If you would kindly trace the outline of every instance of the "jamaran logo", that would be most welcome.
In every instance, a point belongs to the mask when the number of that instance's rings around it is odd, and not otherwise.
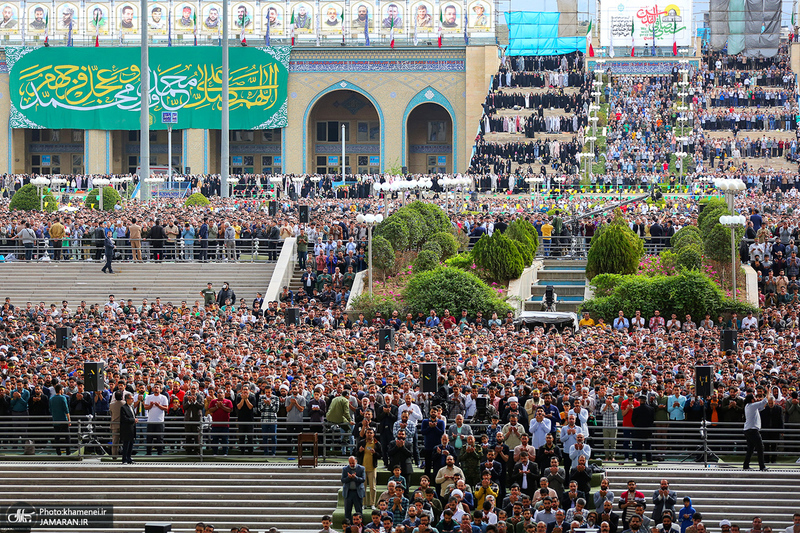
[[[5,508],[0,508],[0,533],[29,533],[37,528],[74,529],[108,529],[113,528],[113,506],[103,505],[78,505],[70,506],[48,505],[35,507],[27,503],[19,502]]]
[[[2,523],[0,523],[0,529],[6,531],[27,532],[37,525],[39,521],[35,508],[27,503],[19,502],[6,508],[2,516]]]

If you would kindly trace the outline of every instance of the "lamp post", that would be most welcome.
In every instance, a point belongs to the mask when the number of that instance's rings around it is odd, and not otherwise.
[[[108,186],[112,182],[108,179],[104,178],[97,178],[93,180],[93,184],[99,188],[100,194],[99,202],[100,210],[103,211],[104,209],[104,187]]]
[[[42,189],[45,187],[50,185],[50,180],[42,176],[32,179],[30,183],[34,185],[37,189],[40,202],[40,211],[44,211],[43,204],[43,194]]]
[[[234,195],[234,190],[237,185],[239,181],[239,178],[235,176],[231,176],[227,179],[227,183],[230,188],[228,196],[233,197]]]
[[[273,176],[269,178],[270,183],[272,183],[274,188],[276,189],[276,199],[280,199],[280,191],[282,183],[282,178],[277,176]]]
[[[742,215],[736,215],[732,216],[724,215],[720,217],[719,222],[724,226],[730,228],[731,234],[731,260],[732,282],[732,295],[735,302],[737,299],[737,278],[736,255],[735,234],[736,228],[743,227],[746,223],[746,218]]]
[[[371,214],[364,215],[359,213],[356,218],[358,223],[365,223],[368,228],[368,266],[369,286],[370,296],[373,296],[373,266],[372,243],[372,230],[374,225],[379,224],[385,219],[382,214],[373,215]]]
[[[560,194],[563,194],[563,186],[567,179],[567,177],[563,175],[559,175],[559,176],[554,177],[554,181],[558,182],[558,186]]]
[[[59,190],[59,201],[63,201],[63,192],[61,192],[61,186],[67,184],[69,180],[59,177],[52,177],[50,181],[51,188],[55,188]]]
[[[746,186],[742,180],[737,178],[731,179],[724,178],[714,179],[714,186],[724,194],[724,195],[729,212],[734,213],[734,201],[736,194],[745,190]]]
[[[314,184],[315,194],[315,198],[318,194],[318,191],[319,183],[322,179],[319,175],[315,175],[310,178],[311,180]]]

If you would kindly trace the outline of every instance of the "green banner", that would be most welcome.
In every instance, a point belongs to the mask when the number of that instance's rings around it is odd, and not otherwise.
[[[102,48],[51,47],[47,48],[5,47],[10,74],[11,128],[24,128],[123,130],[139,130],[140,126],[141,93],[140,68],[141,49],[137,47]],[[176,129],[221,129],[222,47],[152,47],[149,53],[150,78],[149,111],[151,129],[166,129],[168,125],[163,122],[165,112],[177,113],[177,123],[171,125]],[[230,49],[229,102],[231,129],[264,129],[285,127],[287,123],[287,90],[290,47],[238,47]]]

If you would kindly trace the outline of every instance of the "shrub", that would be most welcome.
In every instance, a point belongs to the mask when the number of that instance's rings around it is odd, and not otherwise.
[[[386,272],[391,271],[395,264],[395,252],[388,240],[378,234],[377,236],[373,236],[372,243],[372,259],[374,262],[374,267],[383,272],[385,277]]]
[[[422,247],[422,251],[432,251],[436,255],[437,261],[441,260],[442,250],[441,246],[436,242],[431,241],[427,241]]]
[[[439,256],[434,250],[422,250],[417,256],[413,264],[413,271],[415,274],[435,269],[439,264]]]
[[[448,231],[452,226],[450,220],[442,209],[433,203],[419,201],[415,201],[400,210],[406,209],[417,212],[424,220],[426,227],[427,234],[430,236],[437,233]]]
[[[510,224],[504,234],[508,238],[520,244],[519,249],[525,265],[531,265],[534,259],[538,243],[535,243],[526,229],[519,222],[525,222],[518,220]]]
[[[211,202],[201,193],[194,193],[188,197],[185,201],[183,205],[187,207],[194,206],[206,206]]]
[[[381,295],[370,295],[368,289],[353,298],[351,309],[364,313],[365,318],[374,318],[379,311],[383,317],[390,316],[394,310],[402,311],[398,307],[397,301],[393,298]]]
[[[727,208],[727,204],[724,199],[715,197],[709,199],[705,201],[700,200],[700,204],[704,206],[702,212],[699,213],[697,221],[698,228],[702,223],[705,218],[709,216],[710,211],[715,209],[719,207],[723,207]]]
[[[494,232],[491,236],[485,235],[480,238],[473,248],[472,255],[477,266],[486,272],[491,279],[503,282],[519,278],[523,271],[525,266],[523,258],[514,242],[499,232]]]
[[[690,270],[699,270],[702,265],[702,260],[703,254],[701,246],[695,244],[683,246],[677,253],[677,266],[683,268]]]
[[[475,275],[455,268],[440,266],[435,269],[419,273],[413,276],[404,291],[403,295],[409,311],[415,314],[419,312],[428,313],[430,309],[434,309],[441,314],[444,309],[457,310],[466,309],[470,315],[474,315],[479,310],[489,317],[492,312],[497,312],[499,317],[511,310],[510,306],[498,298],[495,292]]]
[[[425,220],[416,210],[400,210],[392,215],[389,219],[397,217],[405,224],[408,229],[409,240],[407,248],[412,249],[419,249],[421,245],[425,242],[427,234]]]
[[[40,200],[36,186],[30,184],[26,184],[14,193],[9,204],[9,210],[39,211],[41,204],[46,212],[55,212],[58,208],[58,202],[52,194],[47,188],[42,189],[44,195],[43,204]]]
[[[103,189],[102,201],[103,199],[103,211],[113,211],[115,206],[120,202],[121,198],[117,191],[112,187],[106,185]],[[92,209],[100,210],[100,192],[98,188],[94,188],[87,193],[85,204],[86,207]]]
[[[538,233],[535,228],[531,223],[524,219],[518,218],[509,225],[509,230],[513,226],[520,229],[524,230],[530,237],[534,247],[533,254],[538,250],[539,244],[539,237]]]
[[[471,252],[465,252],[454,256],[447,260],[446,261],[447,266],[464,270],[471,270],[474,264],[474,259]]]
[[[639,262],[644,252],[642,240],[629,228],[620,211],[616,209],[612,222],[600,227],[592,239],[588,254],[586,272],[589,279],[603,273],[626,274],[635,274],[639,267]]]
[[[590,283],[595,297],[600,297],[609,296],[613,291],[625,278],[625,276],[617,274],[599,274],[592,279]]]
[[[670,245],[674,248],[680,248],[685,240],[687,243],[699,243],[702,247],[702,237],[699,228],[693,225],[689,225],[682,228],[671,237]]]
[[[704,240],[705,240],[719,222],[719,217],[730,214],[727,207],[719,206],[721,207],[716,207],[710,210],[703,222],[699,224],[700,233]],[[707,208],[704,212],[709,210]]]
[[[401,218],[392,216],[385,220],[374,229],[374,236],[379,236],[386,239],[390,244],[394,250],[402,251],[408,248],[409,244],[409,233],[407,225]]]
[[[434,233],[426,244],[433,243],[437,244],[440,248],[440,260],[446,260],[454,256],[458,253],[459,243],[451,232],[445,231]]]
[[[704,249],[705,255],[710,259],[722,263],[729,264],[731,257],[731,246],[730,229],[717,222],[710,231],[704,238]],[[735,238],[737,246],[744,234],[744,228],[739,227],[736,231]]]
[[[584,302],[582,309],[609,321],[621,310],[628,316],[633,316],[639,309],[644,317],[652,316],[657,309],[663,317],[675,313],[680,317],[690,314],[696,321],[707,313],[714,317],[733,302],[726,299],[722,291],[709,277],[698,271],[684,270],[673,276],[657,276],[653,277],[635,276],[623,276],[619,279],[601,280],[605,287],[613,287],[609,295],[596,297]]]

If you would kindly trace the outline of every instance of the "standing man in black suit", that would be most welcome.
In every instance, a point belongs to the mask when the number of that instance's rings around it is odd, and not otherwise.
[[[411,475],[413,472],[413,452],[410,444],[406,440],[407,435],[405,430],[400,430],[394,440],[389,444],[387,451],[390,465],[399,465],[401,469],[401,473],[407,480],[411,479]],[[408,486],[403,488],[408,491]]]
[[[129,392],[125,392],[125,405],[122,406],[120,413],[120,439],[122,446],[122,464],[133,464],[131,457],[134,443],[136,436],[136,417],[133,410],[133,394]]]
[[[677,493],[669,488],[669,482],[665,479],[660,480],[660,487],[653,494],[652,499],[654,506],[652,516],[653,520],[657,522],[658,520],[663,519],[663,511],[671,511],[674,517],[674,507],[677,501]]]
[[[103,274],[107,272],[111,274],[114,274],[112,265],[113,255],[114,257],[115,243],[112,237],[112,230],[108,229],[105,232],[104,245],[105,251],[106,263],[102,270]]]
[[[654,423],[655,408],[652,404],[650,399],[643,395],[638,396],[639,406],[634,408],[631,419],[634,427],[634,438],[633,447],[634,451],[633,455],[637,465],[641,465],[643,454],[648,464],[652,464],[652,450],[651,446],[652,430]]]

